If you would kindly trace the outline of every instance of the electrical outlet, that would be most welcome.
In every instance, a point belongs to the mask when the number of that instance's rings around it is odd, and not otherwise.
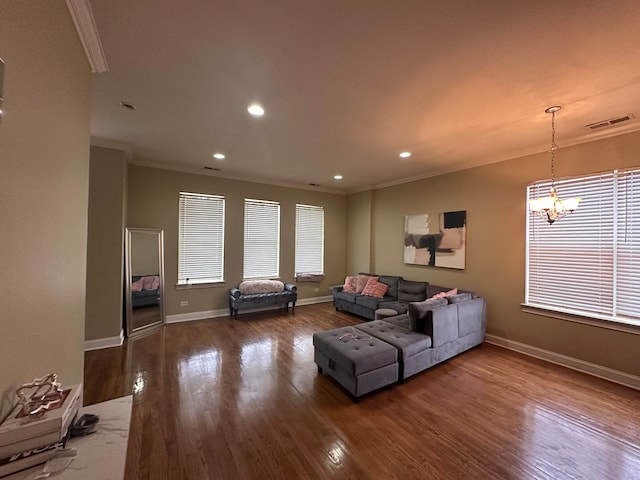
[[[318,287],[314,288],[314,292],[318,292],[320,290],[317,288]]]
[[[188,303],[190,302],[186,301],[181,301],[180,304],[180,306],[185,307],[183,306],[188,306]]]

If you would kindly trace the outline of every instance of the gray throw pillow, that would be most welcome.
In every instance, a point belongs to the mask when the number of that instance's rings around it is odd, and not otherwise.
[[[401,279],[398,284],[398,298],[400,301],[411,302],[419,302],[425,300],[428,286],[428,282],[409,281],[407,280]]]
[[[452,295],[445,297],[447,301],[451,304],[458,303],[472,299],[472,294],[470,293],[460,293],[458,294]]]
[[[409,303],[409,311],[410,325],[412,330],[417,332],[424,333],[427,315],[430,310],[447,305],[448,303],[445,298],[439,298],[422,301],[423,302],[413,302]]]
[[[388,289],[386,295],[397,298],[398,296],[398,285],[401,278],[402,277],[396,276],[382,275],[378,277],[378,282],[388,285]]]

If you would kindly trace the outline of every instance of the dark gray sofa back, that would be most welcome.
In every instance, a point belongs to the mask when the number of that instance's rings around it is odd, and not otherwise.
[[[398,285],[398,300],[408,302],[419,302],[427,299],[427,291],[429,284],[428,282],[424,282],[412,281],[401,279]]]

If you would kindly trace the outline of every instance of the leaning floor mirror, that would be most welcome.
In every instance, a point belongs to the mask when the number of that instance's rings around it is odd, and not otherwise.
[[[163,325],[165,321],[164,306],[164,279],[163,230],[140,228],[126,228],[126,304],[127,312],[126,319],[128,336],[134,335],[145,332]]]

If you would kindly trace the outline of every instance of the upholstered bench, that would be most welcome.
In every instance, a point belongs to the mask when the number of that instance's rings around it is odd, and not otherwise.
[[[353,327],[344,327],[313,334],[314,358],[319,373],[325,373],[333,378],[357,399],[362,395],[383,387],[391,385],[398,381],[398,352],[395,347],[363,332]]]
[[[288,309],[289,302],[292,306],[291,312],[294,311],[297,298],[297,287],[292,284],[284,284],[283,282],[275,280],[247,280],[240,283],[238,288],[230,288],[229,305],[231,316],[238,317],[238,312],[239,308],[249,308],[258,309],[278,305],[283,306]]]

